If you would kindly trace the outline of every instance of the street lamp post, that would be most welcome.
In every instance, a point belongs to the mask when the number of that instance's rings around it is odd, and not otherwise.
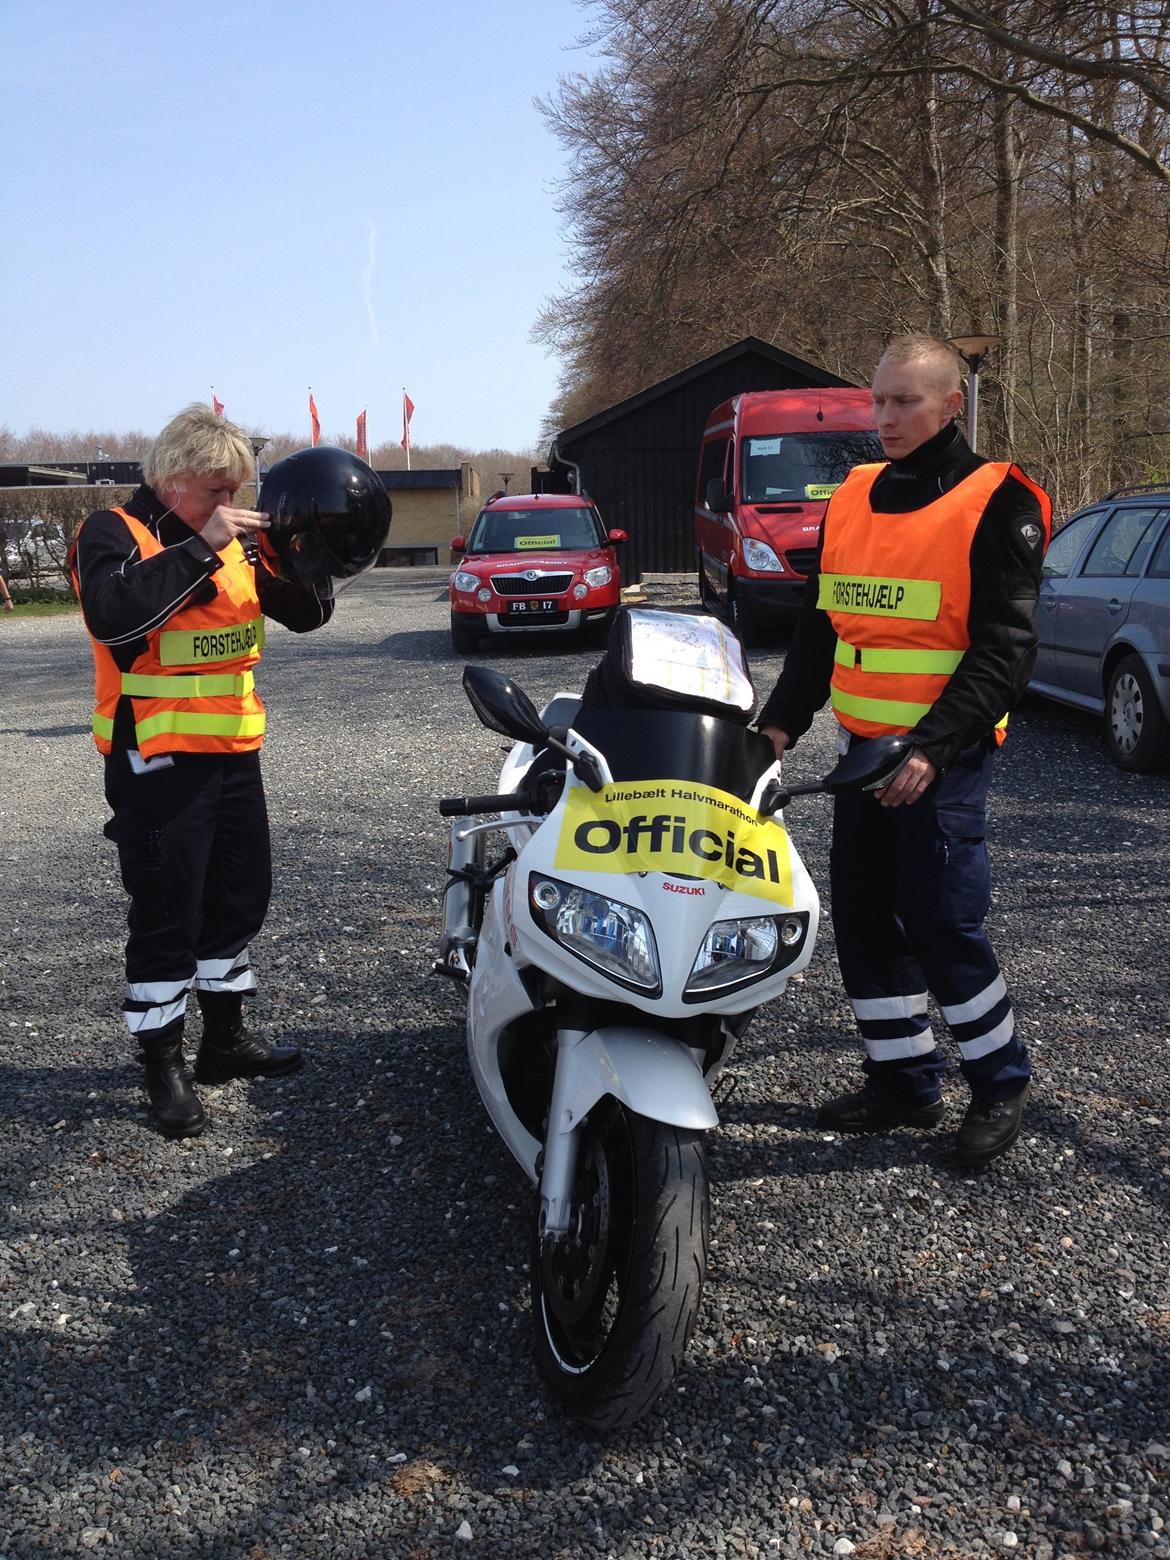
[[[948,338],[947,344],[953,347],[963,359],[969,370],[968,384],[967,439],[973,451],[976,447],[978,416],[978,376],[983,359],[989,351],[1001,343],[1002,338],[997,335],[972,335]]]
[[[508,486],[511,479],[514,474],[513,472],[500,472],[499,475],[503,483],[503,490],[506,495],[508,492]]]
[[[249,437],[249,442],[254,456],[255,468],[254,478],[255,484],[255,507],[259,509],[260,487],[260,480],[259,457],[262,450],[270,440],[264,436],[254,435]]]

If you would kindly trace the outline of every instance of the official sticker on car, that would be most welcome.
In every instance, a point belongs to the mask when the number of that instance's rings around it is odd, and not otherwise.
[[[532,536],[518,536],[515,540],[516,551],[531,550],[558,549],[561,545],[561,538],[559,534],[554,535]]]
[[[761,817],[740,799],[719,789],[695,783],[666,780],[608,785],[596,794],[581,786],[568,794],[554,865],[567,872],[658,872],[718,882],[737,892],[792,906],[792,877],[787,832],[775,819]]]

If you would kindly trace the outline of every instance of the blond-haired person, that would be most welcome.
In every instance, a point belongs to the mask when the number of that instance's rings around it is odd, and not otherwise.
[[[892,341],[876,369],[872,390],[878,433],[888,462],[856,467],[828,501],[817,559],[781,676],[758,721],[781,755],[807,730],[816,711],[829,699],[839,724],[841,749],[886,733],[908,731],[915,745],[909,762],[882,793],[836,798],[831,859],[832,912],[839,965],[866,1051],[864,1088],[822,1105],[819,1124],[844,1132],[882,1132],[901,1125],[932,1127],[943,1118],[940,1079],[947,1067],[927,1017],[929,992],[953,1033],[971,1098],[957,1137],[958,1157],[972,1166],[998,1158],[1015,1143],[1031,1086],[1031,1069],[996,955],[982,925],[991,896],[985,803],[1008,712],[1023,693],[1035,658],[1034,616],[1051,514],[1048,497],[1015,466],[975,455],[955,422],[963,401],[958,359],[946,342],[914,334]]]
[[[330,617],[333,604],[275,576],[243,546],[268,524],[266,515],[234,506],[236,493],[253,470],[253,450],[241,429],[197,403],[183,410],[164,427],[143,463],[145,481],[124,505],[90,515],[79,530],[70,561],[96,663],[94,738],[105,764],[105,794],[112,814],[104,833],[116,844],[129,903],[124,1018],[141,1051],[152,1114],[168,1136],[193,1136],[205,1126],[205,1113],[184,1068],[183,1041],[188,994],[194,988],[204,1018],[194,1077],[205,1082],[287,1074],[301,1065],[299,1047],[270,1045],[249,1032],[242,1022],[242,996],[255,988],[248,947],[263,923],[271,888],[269,833],[259,757],[266,715],[253,685],[268,616],[299,633],[317,628]]]

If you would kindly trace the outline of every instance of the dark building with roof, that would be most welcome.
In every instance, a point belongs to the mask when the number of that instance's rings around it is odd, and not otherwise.
[[[693,507],[696,464],[706,417],[720,402],[746,391],[850,386],[850,382],[751,336],[557,434],[548,453],[549,471],[533,472],[534,491],[587,492],[596,502],[605,526],[626,530],[631,540],[621,560],[623,579],[636,582],[644,572],[685,571],[695,566]]]

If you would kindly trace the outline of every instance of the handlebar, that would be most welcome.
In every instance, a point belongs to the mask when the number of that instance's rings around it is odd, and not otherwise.
[[[471,815],[481,813],[527,810],[528,797],[526,792],[475,795],[458,798],[440,799],[439,804],[439,814],[446,817]]]

